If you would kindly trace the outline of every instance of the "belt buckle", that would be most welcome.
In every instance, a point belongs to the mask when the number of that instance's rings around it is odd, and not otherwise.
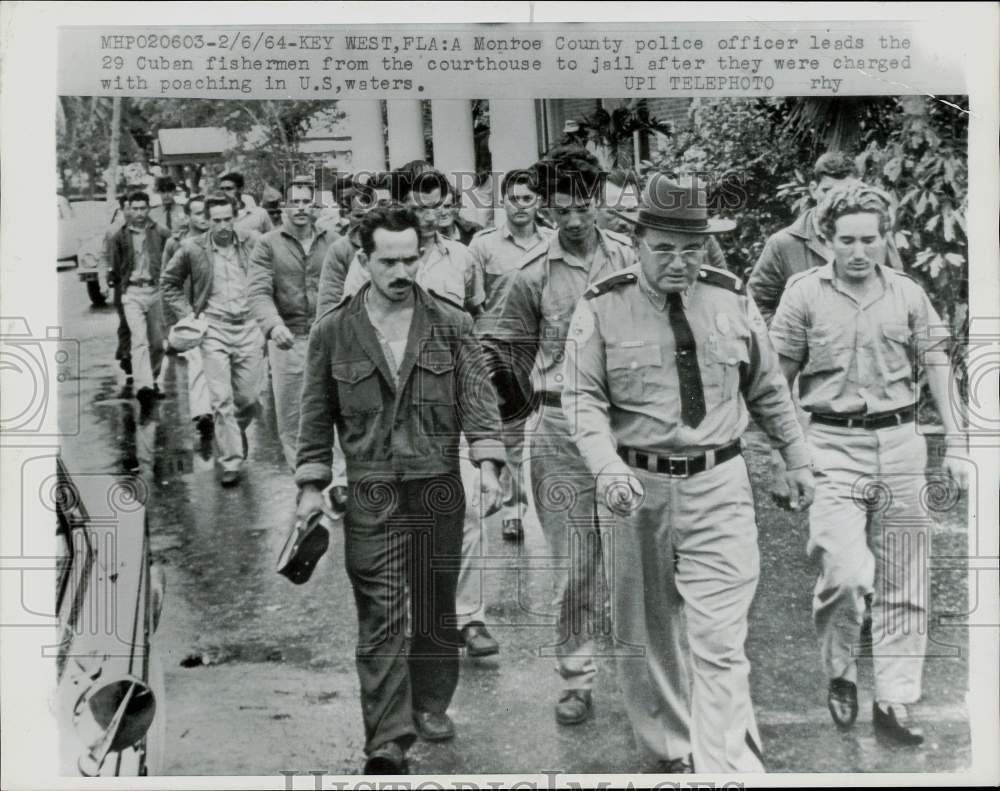
[[[690,459],[686,456],[668,456],[667,459],[670,477],[686,478],[690,476],[689,467]],[[682,465],[682,472],[677,472],[675,469],[675,464],[679,464]]]

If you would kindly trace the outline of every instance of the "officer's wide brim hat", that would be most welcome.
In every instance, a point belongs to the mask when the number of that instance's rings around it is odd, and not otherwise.
[[[671,179],[665,174],[657,173],[651,177],[643,193],[640,207],[634,212],[618,212],[622,217],[635,225],[658,230],[698,234],[719,234],[731,231],[736,227],[736,221],[709,217],[707,191],[695,180],[682,184]]]

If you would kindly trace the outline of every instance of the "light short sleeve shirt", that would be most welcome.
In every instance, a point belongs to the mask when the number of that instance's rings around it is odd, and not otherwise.
[[[842,415],[874,414],[895,411],[913,405],[917,399],[917,386],[923,351],[947,340],[948,334],[922,287],[905,274],[884,266],[876,267],[877,286],[860,302],[836,278],[833,262],[791,279],[771,323],[770,338],[776,352],[801,364],[799,390],[801,407],[810,413]]]

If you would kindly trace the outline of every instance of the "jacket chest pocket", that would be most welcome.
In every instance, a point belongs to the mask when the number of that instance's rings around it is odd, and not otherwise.
[[[336,385],[340,411],[345,416],[376,413],[382,410],[382,395],[377,371],[374,363],[368,359],[348,362],[332,362],[331,373]]]
[[[455,390],[455,366],[449,347],[423,347],[416,361],[412,381],[412,400],[416,417],[416,429],[423,438],[449,438],[458,434],[458,423],[456,419]]]
[[[420,347],[415,364],[413,382],[413,402],[420,404],[450,404],[454,403],[455,381],[455,364],[449,345],[426,343]]]
[[[663,386],[662,353],[660,345],[643,343],[642,345],[609,345],[606,350],[607,372],[609,389],[613,400],[623,402],[644,402]]]
[[[700,366],[707,403],[727,401],[738,397],[742,369],[749,365],[749,333],[744,335],[738,332],[734,335],[717,336],[716,341],[707,345],[704,356],[699,348]]]

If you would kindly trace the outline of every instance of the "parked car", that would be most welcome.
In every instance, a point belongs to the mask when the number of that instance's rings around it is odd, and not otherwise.
[[[70,203],[67,198],[61,195],[57,195],[58,228],[57,239],[57,268],[59,262],[70,262],[74,265],[78,264],[79,244],[80,246],[79,231],[74,213]]]
[[[107,281],[109,265],[104,244],[104,234],[92,235],[81,243],[78,273],[78,278],[85,283],[91,303],[96,306],[104,306],[112,294]],[[109,224],[105,230],[112,230],[122,225],[124,221],[124,215],[121,209],[116,207],[111,214]]]
[[[165,742],[164,683],[154,637],[161,611],[164,587],[162,574],[151,562],[146,511],[128,480],[106,475],[72,475],[58,458],[56,500],[58,548],[56,597],[59,629],[56,702],[59,727],[59,774],[65,776],[140,776],[160,773]]]

